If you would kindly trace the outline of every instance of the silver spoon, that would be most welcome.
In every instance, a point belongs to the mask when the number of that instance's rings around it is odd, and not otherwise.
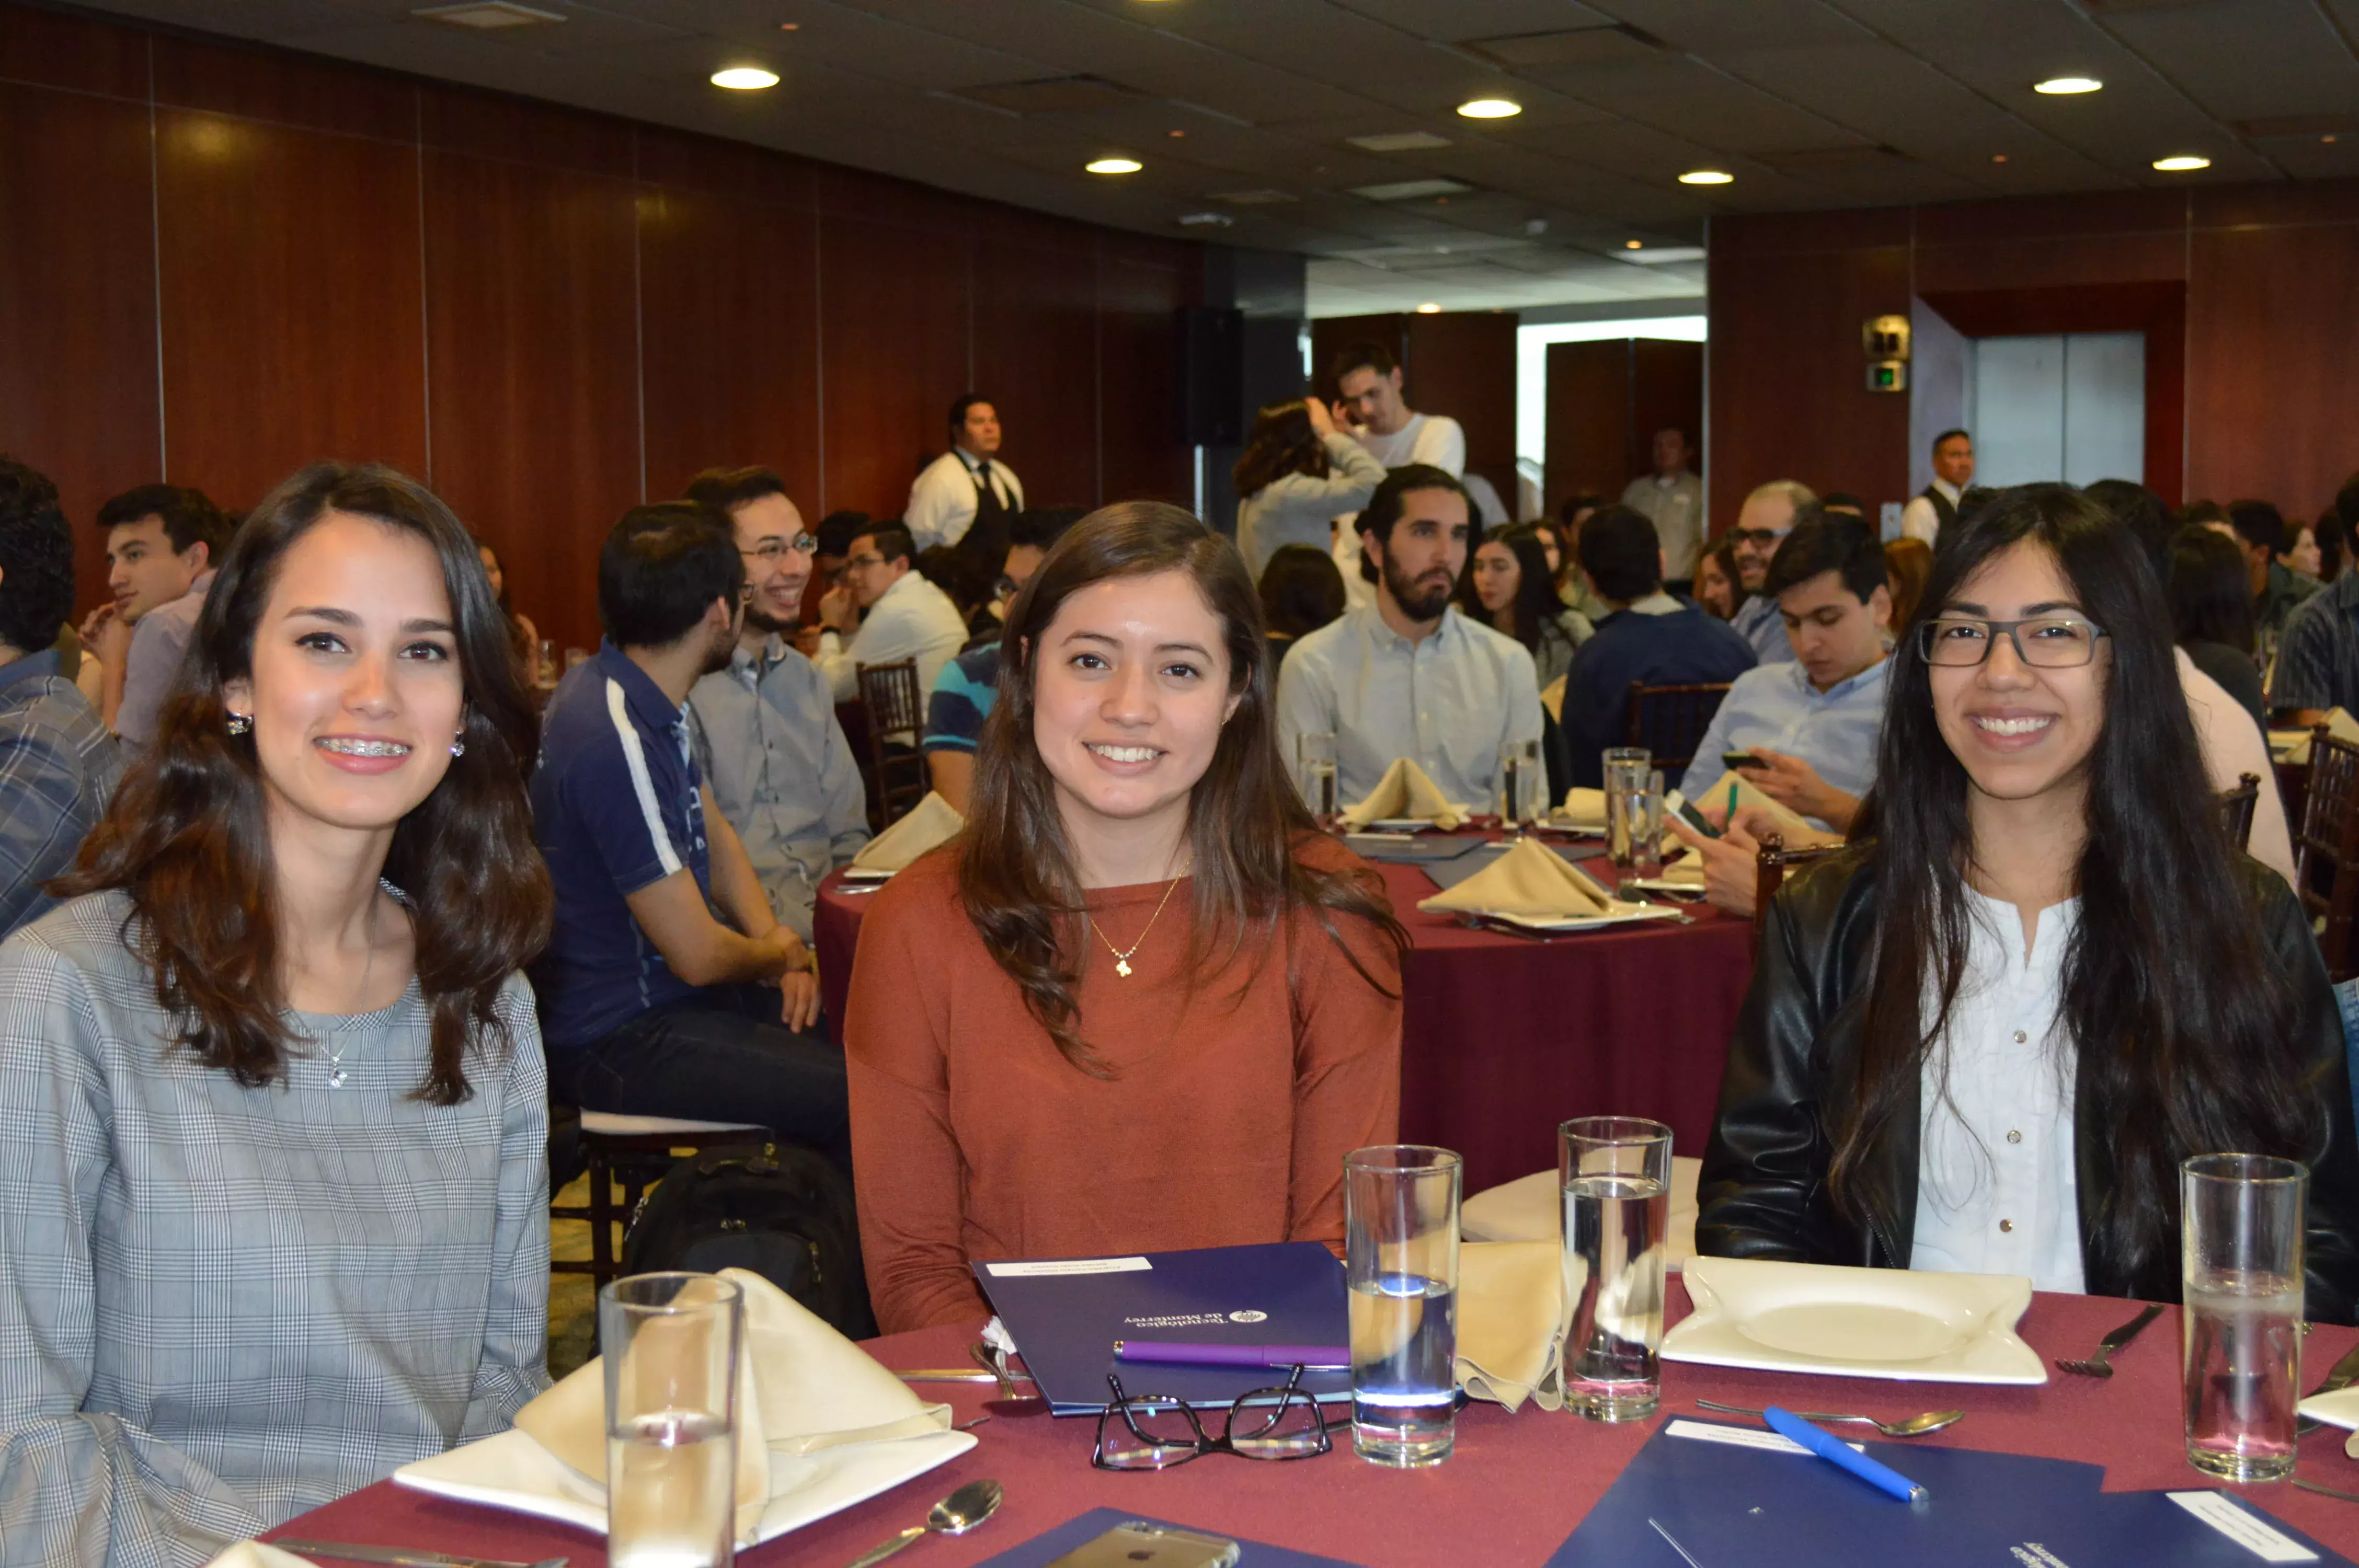
[[[1885,1435],[1896,1438],[1911,1438],[1940,1431],[1962,1421],[1966,1413],[1961,1410],[1926,1411],[1897,1422],[1886,1422],[1864,1415],[1800,1411],[1793,1412],[1805,1420],[1828,1422],[1869,1424]],[[1696,1402],[1703,1408],[1728,1413],[1761,1415],[1760,1410],[1726,1404],[1699,1398]]]
[[[911,1527],[855,1560],[848,1568],[868,1568],[887,1559],[929,1533],[964,1534],[988,1519],[1004,1501],[1004,1490],[999,1481],[983,1478],[964,1485],[932,1507],[924,1524]]]

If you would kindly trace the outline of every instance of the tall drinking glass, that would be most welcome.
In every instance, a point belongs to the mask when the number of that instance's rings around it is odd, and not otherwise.
[[[710,1274],[670,1272],[630,1276],[609,1282],[598,1294],[608,1444],[609,1562],[615,1568],[727,1568],[734,1561],[737,1365],[742,1332],[742,1294],[733,1282]]]
[[[1644,788],[1626,793],[1624,797],[1629,829],[1628,873],[1641,879],[1658,878],[1662,873],[1661,841],[1665,832],[1666,801],[1664,774],[1659,771],[1647,773]]]
[[[1455,1289],[1458,1280],[1462,1162],[1458,1153],[1429,1146],[1398,1145],[1361,1148],[1345,1157],[1346,1249],[1355,1449],[1362,1457],[1387,1467],[1422,1467],[1440,1464],[1451,1454],[1454,1436]]]
[[[1645,791],[1652,767],[1651,752],[1643,748],[1606,748],[1602,754],[1603,779],[1606,807],[1607,845],[1614,865],[1625,871],[1629,870],[1634,841],[1629,822],[1629,795]]]
[[[1536,822],[1548,793],[1538,741],[1523,740],[1507,741],[1499,749],[1500,782],[1500,816],[1502,824],[1513,837]]]
[[[2292,1476],[2298,1456],[2296,1424],[2304,1299],[2304,1235],[2308,1171],[2300,1162],[2262,1155],[2212,1154],[2191,1157],[2181,1163],[2184,1412],[2187,1456],[2198,1470],[2235,1482],[2276,1481]]]
[[[1305,803],[1323,825],[1339,814],[1336,737],[1332,732],[1307,731],[1297,736],[1298,775]]]
[[[1562,1355],[1567,1403],[1583,1417],[1613,1423],[1646,1419],[1656,1413],[1660,1399],[1659,1353],[1662,1340],[1672,1131],[1662,1123],[1636,1118],[1593,1117],[1566,1120],[1559,1129],[1566,1294],[1571,1316]]]

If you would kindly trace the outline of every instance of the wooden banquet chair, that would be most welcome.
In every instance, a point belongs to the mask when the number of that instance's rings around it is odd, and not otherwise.
[[[1756,953],[1765,926],[1767,913],[1789,868],[1805,865],[1823,858],[1843,846],[1834,843],[1788,849],[1781,834],[1770,833],[1763,837],[1756,857],[1756,906],[1753,916],[1752,946]]]
[[[585,1219],[591,1226],[592,1257],[587,1260],[552,1260],[552,1273],[587,1273],[596,1290],[619,1274],[623,1236],[647,1192],[671,1168],[679,1153],[743,1146],[760,1148],[777,1141],[771,1130],[756,1125],[626,1115],[581,1110],[578,1152],[590,1180],[587,1203],[579,1205],[550,1204],[551,1219]],[[615,1185],[622,1187],[618,1206]]]
[[[1729,683],[1654,686],[1634,681],[1628,689],[1626,745],[1647,748],[1653,754],[1652,766],[1669,775],[1676,770],[1686,768],[1693,760],[1696,750],[1730,688]]]
[[[2218,793],[2215,799],[2223,827],[2232,843],[2241,851],[2248,848],[2260,783],[2259,774],[2243,773],[2235,788]]]
[[[925,724],[925,695],[919,684],[915,659],[885,665],[859,666],[858,675],[867,725],[871,775],[876,804],[875,829],[880,832],[921,802],[930,788],[928,767],[918,743]]]
[[[2353,959],[2354,913],[2359,913],[2359,748],[2321,732],[2313,738],[2304,809],[2295,839],[2296,863],[2295,889],[2318,934],[2321,955],[2331,980],[2340,982],[2359,971]]]

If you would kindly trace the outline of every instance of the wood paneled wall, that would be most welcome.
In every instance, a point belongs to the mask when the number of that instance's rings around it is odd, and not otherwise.
[[[105,495],[162,476],[247,507],[299,464],[322,457],[389,461],[426,481],[502,552],[516,602],[561,643],[595,640],[594,557],[614,518],[713,463],[766,463],[782,472],[810,521],[840,507],[897,514],[918,466],[945,446],[947,406],[970,387],[995,399],[1007,430],[1006,456],[1038,504],[1190,499],[1190,455],[1176,436],[1173,310],[1198,297],[1200,247],[1096,228],[743,146],[303,56],[0,5],[0,449],[52,474],[76,523],[83,602],[103,593],[103,541],[89,519]]]
[[[1911,299],[1985,301],[2013,320],[2049,319],[2049,309],[2128,311],[2149,334],[2148,482],[2169,496],[2272,498],[2290,514],[2314,518],[2359,464],[2359,380],[2351,370],[2359,302],[2359,180],[2219,187],[1715,220],[1709,263],[1710,509],[1715,532],[1728,526],[1750,487],[1780,476],[1862,493],[1872,504],[1908,494],[1908,398],[1866,392],[1860,327],[1870,316],[1909,312]],[[2026,326],[2021,330],[2108,330],[2093,317],[2071,326]]]
[[[1615,501],[1633,479],[1651,470],[1653,433],[1666,427],[1679,427],[1696,447],[1701,437],[1703,344],[1667,340],[1616,339],[1552,343],[1547,350],[1547,430],[1545,512],[1551,516],[1573,495],[1594,495]]]

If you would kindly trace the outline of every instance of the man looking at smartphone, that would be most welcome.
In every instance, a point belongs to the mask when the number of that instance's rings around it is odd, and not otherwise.
[[[1738,677],[1720,707],[1679,787],[1690,796],[1712,785],[1728,765],[1723,754],[1743,753],[1750,760],[1734,770],[1767,795],[1824,828],[1847,832],[1874,775],[1876,744],[1888,687],[1890,594],[1883,550],[1875,532],[1861,520],[1805,506],[1767,568],[1763,592],[1777,605],[1792,653],[1790,661],[1759,665]]]

